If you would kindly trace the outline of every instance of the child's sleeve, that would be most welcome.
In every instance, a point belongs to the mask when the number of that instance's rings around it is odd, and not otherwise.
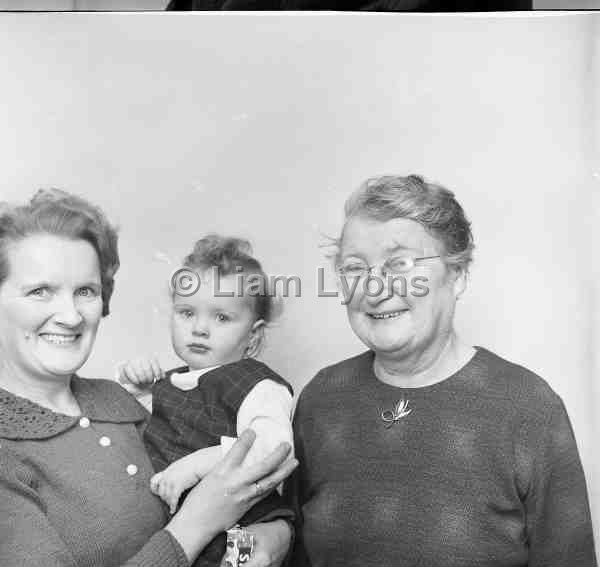
[[[245,465],[260,461],[276,448],[282,442],[287,442],[293,447],[293,434],[291,420],[293,400],[288,388],[272,380],[266,379],[259,382],[248,394],[240,406],[237,416],[237,430],[239,434],[247,428],[252,428],[256,434],[256,439],[251,449],[244,460]],[[222,436],[221,443],[223,454],[227,452],[235,442],[236,438]]]

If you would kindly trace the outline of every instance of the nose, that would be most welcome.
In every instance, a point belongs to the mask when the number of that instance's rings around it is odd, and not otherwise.
[[[54,320],[59,324],[66,327],[76,327],[83,321],[83,317],[80,312],[78,306],[70,294],[65,294],[62,296],[56,298],[56,311],[54,315]]]
[[[384,278],[386,277],[386,273],[385,268],[383,264],[375,264],[371,266],[369,266],[368,273],[368,277],[377,277]]]
[[[381,267],[377,267],[377,274],[373,268],[368,278],[363,281],[363,294],[368,304],[374,306],[385,300],[390,298],[394,293],[393,285],[389,285],[392,283]]]
[[[195,336],[208,338],[210,334],[208,325],[206,320],[201,317],[197,317],[194,323],[193,329],[192,330],[192,334]]]

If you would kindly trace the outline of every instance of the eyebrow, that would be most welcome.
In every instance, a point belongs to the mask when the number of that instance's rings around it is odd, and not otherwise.
[[[418,253],[419,255],[422,253],[422,249],[412,248],[399,243],[385,248],[384,249],[387,254],[392,254],[399,251],[408,251]],[[342,255],[341,258],[356,257],[363,257],[363,254],[354,251],[350,251],[350,252]]]
[[[21,286],[21,291],[24,292],[43,287],[47,287],[51,289],[55,289],[60,286],[54,283],[44,280],[42,281],[34,281],[25,284]],[[90,280],[77,285],[76,288],[86,287],[102,288],[102,281]]]
[[[385,248],[385,252],[391,253],[402,250],[402,251],[406,251],[417,252],[420,254],[422,249],[413,248],[402,244],[397,244],[390,247]]]

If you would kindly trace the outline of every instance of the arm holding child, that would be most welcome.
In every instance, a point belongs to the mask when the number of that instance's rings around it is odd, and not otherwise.
[[[287,388],[271,380],[262,380],[251,390],[242,403],[237,414],[237,431],[241,432],[250,428],[256,433],[256,441],[244,461],[245,466],[259,462],[283,441],[293,446],[293,435],[291,423],[292,397]],[[169,505],[172,514],[176,511],[178,501],[182,493],[193,486],[217,464],[235,442],[236,438],[223,436],[219,445],[198,450],[172,463],[165,469],[154,476],[151,481],[151,489]]]
[[[293,444],[293,434],[291,424],[292,396],[288,387],[267,378],[257,383],[244,398],[237,412],[236,429],[238,434],[250,428],[256,433],[256,440],[253,446],[254,450],[245,457],[243,467],[252,466],[259,462],[281,442]],[[235,437],[221,437],[221,444],[198,450],[172,463],[152,478],[151,489],[167,503],[173,513],[183,492],[192,487],[213,468],[236,441]],[[276,512],[259,519],[253,516],[246,530],[254,535],[255,547],[248,567],[275,567],[281,564],[288,551],[293,534],[293,528],[289,521],[291,515],[284,510],[279,516]],[[120,383],[131,383],[141,391],[166,376],[156,360],[138,359],[121,366],[118,373]]]

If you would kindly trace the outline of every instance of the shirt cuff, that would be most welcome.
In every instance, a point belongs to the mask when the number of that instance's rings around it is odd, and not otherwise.
[[[222,452],[222,456],[224,456],[231,448],[236,441],[238,439],[234,437],[222,436],[221,436],[220,440]]]

